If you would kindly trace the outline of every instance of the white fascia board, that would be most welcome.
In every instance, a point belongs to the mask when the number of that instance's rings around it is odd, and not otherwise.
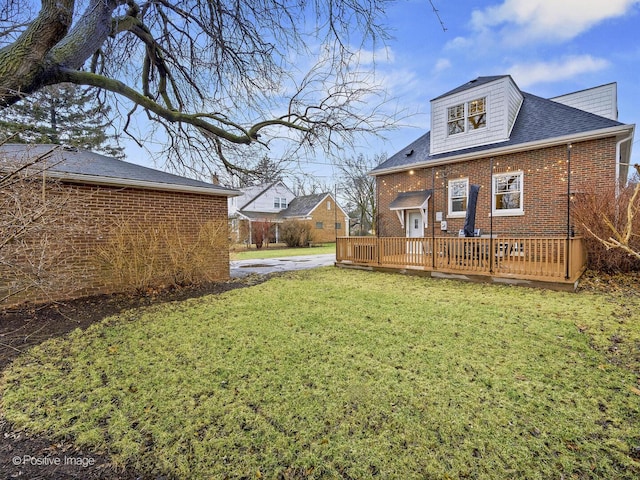
[[[60,172],[49,170],[44,174],[49,177],[72,183],[90,184],[110,186],[135,188],[187,193],[193,193],[214,196],[222,196],[229,197],[240,196],[242,192],[231,189],[211,187],[212,188],[144,181],[108,177]]]
[[[368,174],[375,177],[392,173],[397,173],[414,169],[445,165],[480,158],[484,158],[497,155],[501,155],[556,146],[576,142],[580,142],[599,139],[634,131],[635,124],[626,124],[623,125],[577,134],[558,137],[502,147],[447,157],[440,160],[427,160],[397,167],[393,167],[378,171],[372,171]]]

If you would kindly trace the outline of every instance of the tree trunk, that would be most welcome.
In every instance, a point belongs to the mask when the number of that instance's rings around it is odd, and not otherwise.
[[[0,50],[0,106],[10,105],[17,102],[26,94],[32,93],[44,84],[44,79],[48,75],[45,71],[45,59],[50,51],[67,33],[71,24],[75,1],[71,0],[42,0],[42,7],[37,17],[20,36],[16,41]]]

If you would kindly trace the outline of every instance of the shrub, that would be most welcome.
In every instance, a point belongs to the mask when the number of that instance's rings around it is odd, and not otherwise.
[[[640,270],[640,260],[622,249],[604,245],[607,240],[616,236],[614,232],[624,232],[627,227],[634,233],[629,237],[628,246],[633,251],[640,252],[640,237],[637,232],[640,232],[640,217],[634,214],[638,209],[640,201],[637,197],[634,204],[630,210],[628,205],[632,199],[634,183],[619,192],[618,197],[613,189],[605,190],[598,186],[585,187],[583,191],[575,196],[572,208],[577,229],[585,234],[585,239],[589,256],[588,264],[589,268],[606,273],[622,273]]]
[[[280,239],[289,247],[297,247],[308,246],[313,240],[310,226],[307,222],[303,222],[295,220],[287,220],[281,225],[280,232]]]
[[[153,286],[166,285],[185,285],[214,280],[216,276],[213,259],[227,249],[228,228],[226,221],[210,221],[203,224],[195,235],[189,235],[187,226],[176,219],[174,220],[152,225],[146,223],[118,222],[113,227],[105,244],[98,249],[98,257],[109,280],[120,287],[143,291]]]
[[[253,242],[256,246],[257,249],[261,249],[265,241],[268,245],[270,236],[271,226],[271,222],[265,221],[255,221],[251,223],[251,235]]]
[[[67,296],[82,287],[81,279],[74,276],[66,266],[74,246],[59,240],[82,230],[83,226],[81,219],[70,219],[68,212],[73,202],[81,199],[70,188],[47,176],[47,170],[50,166],[47,153],[29,161],[16,161],[0,157],[0,307],[29,299],[41,301],[48,300],[54,295]]]

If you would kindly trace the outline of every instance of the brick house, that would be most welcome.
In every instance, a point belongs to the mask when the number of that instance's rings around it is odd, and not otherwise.
[[[334,242],[337,237],[348,235],[349,216],[335,200],[331,193],[320,193],[304,196],[300,196],[291,201],[287,209],[281,212],[281,217],[286,220],[296,220],[308,223],[310,227],[312,238],[314,242]]]
[[[86,151],[58,148],[52,145],[5,145],[0,146],[0,159],[5,165],[28,162],[51,151],[38,174],[56,182],[56,190],[49,188],[48,196],[64,196],[64,207],[57,213],[59,226],[48,248],[60,258],[54,265],[57,281],[44,297],[40,291],[32,291],[10,298],[7,302],[59,299],[129,290],[135,287],[113,273],[98,259],[100,251],[113,244],[115,232],[119,229],[121,236],[172,234],[170,240],[186,249],[202,239],[205,225],[222,225],[214,248],[206,251],[211,255],[202,262],[196,277],[210,281],[229,279],[229,245],[227,225],[227,198],[240,194],[237,190],[175,175]],[[159,251],[158,256],[144,251],[143,265],[167,262],[171,252]],[[0,288],[10,292],[12,280],[1,274]],[[148,281],[154,284],[167,284],[176,278],[153,278]]]
[[[232,236],[237,243],[254,243],[252,237],[252,223],[267,223],[271,225],[270,241],[278,243],[280,225],[286,220],[294,220],[303,221],[310,224],[314,242],[334,242],[337,236],[344,236],[348,234],[348,216],[342,208],[335,200],[331,193],[323,193],[304,196],[297,196],[281,181],[242,188],[240,197],[229,198],[229,215],[231,226]]]
[[[571,200],[575,194],[595,185],[612,188],[626,183],[635,126],[617,122],[617,85],[613,83],[549,99],[521,91],[509,75],[477,78],[431,100],[431,130],[386,160],[370,173],[376,177],[377,187],[380,237],[397,237],[444,239],[461,236],[468,211],[475,222],[475,236],[492,239],[475,247],[484,250],[508,247],[510,253],[523,257],[524,242],[535,237],[541,240],[537,243],[529,243],[528,261],[537,262],[544,257],[546,262],[551,254],[540,254],[543,239],[554,239],[555,263],[564,263],[567,269],[565,280],[578,274],[569,272],[569,247],[562,244],[563,236],[569,240],[577,230],[571,218]],[[483,273],[499,274],[494,254],[484,254],[474,269]],[[450,241],[437,252],[424,266],[428,269],[437,269],[437,254],[457,247]],[[464,265],[447,265],[445,269],[458,271]],[[504,265],[503,275],[513,275]]]

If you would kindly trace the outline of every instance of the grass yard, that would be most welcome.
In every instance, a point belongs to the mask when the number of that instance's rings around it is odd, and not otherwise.
[[[259,259],[263,259],[293,256],[310,255],[329,254],[337,252],[335,243],[328,243],[311,247],[295,248],[268,248],[245,250],[230,253],[232,260]]]
[[[640,328],[640,299],[584,292],[575,294],[328,268],[279,276],[259,285],[214,296],[130,312],[34,348],[5,371],[1,384],[3,416],[18,425],[110,453],[121,465],[130,465],[148,474],[190,479],[258,478],[423,479],[631,479],[640,477],[640,397],[636,377]]]

